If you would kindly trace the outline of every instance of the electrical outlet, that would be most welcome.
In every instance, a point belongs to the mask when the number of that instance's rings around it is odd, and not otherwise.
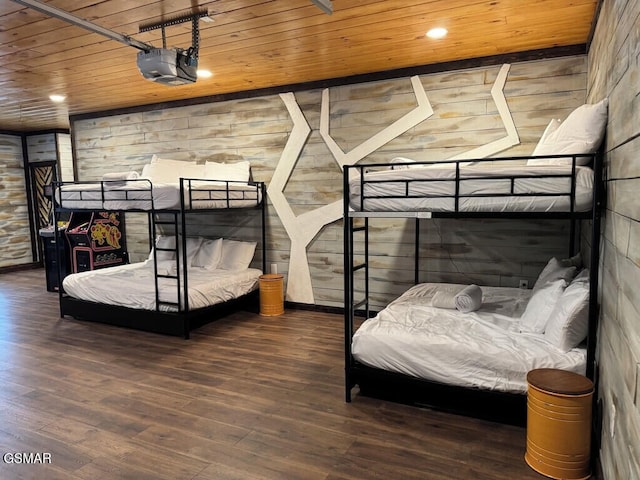
[[[524,279],[520,279],[522,280],[519,280],[519,288],[523,289],[527,289],[528,287],[528,280]]]
[[[616,408],[614,404],[612,403],[611,405],[609,421],[609,433],[611,438],[615,437],[616,413]]]

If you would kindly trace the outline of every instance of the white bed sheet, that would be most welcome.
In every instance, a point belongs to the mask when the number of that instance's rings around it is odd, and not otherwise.
[[[138,309],[155,310],[154,261],[148,260],[143,262],[107,268],[68,275],[63,281],[63,286],[66,293],[73,297],[94,302]],[[209,270],[201,268],[190,267],[188,274],[189,309],[192,310],[225,302],[255,290],[258,286],[258,280],[262,272],[252,268],[240,270]],[[177,289],[175,280],[159,278],[160,301],[177,302]],[[167,261],[159,265],[158,273],[168,273],[162,268],[175,270],[175,261]],[[161,304],[160,311],[176,311],[175,307]]]
[[[431,299],[438,290],[461,289],[461,285],[425,283],[414,286],[390,304],[375,317],[364,321],[354,335],[352,343],[352,356],[365,365],[446,384],[510,392],[525,393],[527,388],[526,373],[534,368],[558,368],[584,374],[586,367],[586,348],[575,348],[565,354],[546,340],[543,334],[523,333],[518,332],[518,321],[531,294],[531,290],[502,287],[483,287],[483,305],[479,310],[466,314],[453,310],[431,307]]]
[[[118,210],[125,210],[178,209],[180,205],[180,184],[174,184],[152,183],[142,180],[121,182],[104,182],[104,188],[99,182],[91,183],[64,184],[56,192],[56,200],[61,207],[69,209]],[[262,199],[260,189],[253,185],[238,183],[229,183],[228,192],[226,182],[204,182],[194,181],[191,186],[191,206],[189,202],[188,185],[185,185],[185,208],[194,209],[243,208],[258,205]]]
[[[570,191],[570,178],[535,178],[541,175],[571,175],[571,166],[461,166],[460,171],[460,195],[476,195],[471,197],[460,197],[458,210],[464,212],[537,212],[570,211],[571,202],[567,195]],[[432,198],[428,196],[453,196],[455,192],[455,169],[452,164],[376,171],[365,173],[365,181],[385,181],[381,183],[365,183],[365,211],[421,211],[444,212],[456,211],[454,198]],[[575,211],[588,211],[591,207],[593,184],[593,172],[591,168],[577,166],[576,174]],[[357,211],[361,210],[360,177],[350,180],[349,199],[351,208]],[[511,179],[495,178],[506,175],[514,177],[514,194],[533,194],[529,196],[491,196],[496,195],[511,195]],[[414,197],[410,198],[382,198],[391,195]],[[407,194],[405,180],[411,180]],[[533,177],[521,177],[524,175],[533,175]]]

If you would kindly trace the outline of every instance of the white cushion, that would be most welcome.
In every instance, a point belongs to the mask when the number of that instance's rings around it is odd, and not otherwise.
[[[568,258],[562,259],[559,261],[562,266],[565,267],[575,266],[577,270],[578,269],[582,268],[583,263],[581,254],[580,253]]]
[[[197,254],[203,239],[202,237],[186,237],[186,247],[187,265],[191,265],[195,256]]]
[[[175,260],[175,251],[173,251],[175,248],[175,237],[171,236],[165,236],[161,235],[156,238],[155,247],[160,248],[172,249],[172,251],[158,251],[157,259],[158,261],[169,260]],[[149,259],[153,259],[154,249],[152,249],[150,254]]]
[[[178,178],[199,179],[205,178],[205,166],[189,162],[181,162],[185,165],[179,166],[178,171]]]
[[[576,273],[576,266],[570,266],[566,267],[556,258],[554,257],[549,260],[547,264],[539,275],[534,285],[533,289],[534,291],[542,287],[546,284],[558,280],[564,280],[568,283],[572,280]]]
[[[173,167],[177,168],[187,163],[191,163],[195,164],[195,162],[191,162],[184,160],[177,160],[160,157],[154,154],[151,159],[150,163],[155,164],[161,164],[168,167]]]
[[[586,338],[588,331],[589,282],[578,282],[572,282],[564,291],[560,298],[555,305],[545,328],[545,338],[551,343],[563,351],[567,352],[576,346]]]
[[[562,123],[560,119],[552,119],[549,123],[545,129],[532,154],[534,156],[539,155],[543,155],[542,151],[544,150],[547,139],[551,134],[557,130]],[[543,159],[538,162],[544,161]]]
[[[545,332],[545,327],[549,319],[555,305],[561,296],[567,284],[566,280],[558,280],[548,283],[534,291],[519,321],[520,332],[529,332],[541,334]]]
[[[240,161],[242,162],[229,163],[205,162],[205,178],[207,179],[225,181],[231,181],[248,182],[250,175],[250,163],[247,161]]]
[[[218,267],[219,269],[230,270],[236,270],[247,269],[252,261],[257,243],[255,242],[246,242],[224,239],[223,238],[222,247],[222,257]]]
[[[172,251],[158,251],[157,261],[171,260],[175,261],[176,256],[175,252],[176,244],[176,240],[174,236],[169,236],[161,235],[158,236],[155,244],[157,248],[163,248],[172,249]],[[202,241],[202,237],[187,237],[186,241],[188,264],[190,264],[197,253],[200,245]],[[155,249],[152,249],[148,259],[153,259]]]
[[[534,151],[534,155],[588,154],[596,152],[603,140],[606,128],[608,112],[608,98],[594,104],[585,104],[575,110],[553,131],[543,137]],[[566,158],[544,159],[532,159],[527,162],[528,165],[569,165],[573,162],[571,156]],[[589,163],[589,158],[579,157],[575,160],[577,165],[584,165]]]
[[[571,282],[573,285],[573,283],[584,282],[590,282],[590,273],[589,269],[585,268],[584,268],[576,275]]]
[[[191,263],[192,266],[212,270],[217,268],[220,262],[222,255],[222,246],[223,240],[221,238],[212,240],[208,239],[203,239],[198,250]]]
[[[205,175],[205,166],[196,164],[196,162],[188,161],[183,161],[160,158],[154,155],[152,158],[151,163],[144,166],[141,176],[150,180],[155,183],[170,183],[168,184],[179,183],[180,178],[202,179]]]
[[[178,172],[176,168],[160,163],[152,163],[144,165],[142,172],[141,177],[149,180],[153,183],[169,184],[178,182]]]

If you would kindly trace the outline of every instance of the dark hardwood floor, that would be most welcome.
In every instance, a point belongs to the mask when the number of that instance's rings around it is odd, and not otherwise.
[[[51,464],[19,464],[0,461],[0,479],[168,479],[219,480],[284,479],[327,480],[377,479],[543,479],[524,463],[526,429],[387,402],[355,395],[353,403],[344,402],[342,315],[290,310],[280,317],[264,317],[249,313],[236,313],[193,332],[190,340],[186,340],[59,317],[57,294],[46,292],[43,270],[0,274],[0,453],[18,452],[51,453]]]

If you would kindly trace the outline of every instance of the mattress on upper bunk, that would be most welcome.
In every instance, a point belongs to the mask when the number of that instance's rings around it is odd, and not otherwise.
[[[143,179],[138,180],[86,182],[63,184],[56,189],[56,200],[59,206],[66,209],[125,210],[180,209],[180,183],[152,183]],[[262,200],[262,194],[258,185],[248,183],[198,180],[196,181],[184,181],[184,203],[186,209],[208,209],[241,208],[257,206]]]
[[[550,343],[542,333],[519,333],[519,318],[523,312],[531,295],[531,290],[505,287],[482,287],[483,297],[482,306],[476,312],[464,313],[454,309],[435,308],[431,304],[434,293],[460,289],[460,285],[427,283],[414,286],[390,304],[376,316],[363,322],[353,336],[352,353],[355,359],[368,366],[446,384],[524,394],[527,388],[526,373],[535,368],[557,368],[584,374],[586,367],[586,348],[574,348],[565,353]]]
[[[458,201],[458,212],[565,212],[571,211],[571,185],[572,167],[563,165],[525,166],[471,166],[460,166]],[[356,211],[413,211],[456,212],[455,202],[456,188],[456,170],[452,164],[371,171],[364,174],[364,205],[362,205],[360,176],[349,181],[349,206]],[[576,166],[575,178],[574,211],[587,211],[591,210],[593,183],[593,171],[590,167]]]
[[[153,260],[147,260],[143,262],[77,273],[69,275],[63,280],[64,291],[72,297],[97,303],[122,306],[130,308],[152,310],[156,310]],[[261,271],[253,268],[234,270],[210,269],[190,267],[188,273],[188,298],[190,310],[211,306],[237,298],[256,289]],[[159,278],[159,296],[161,301],[177,303],[177,289],[175,279]],[[158,261],[158,274],[175,274],[176,260]],[[160,304],[160,311],[176,311],[175,306]]]

